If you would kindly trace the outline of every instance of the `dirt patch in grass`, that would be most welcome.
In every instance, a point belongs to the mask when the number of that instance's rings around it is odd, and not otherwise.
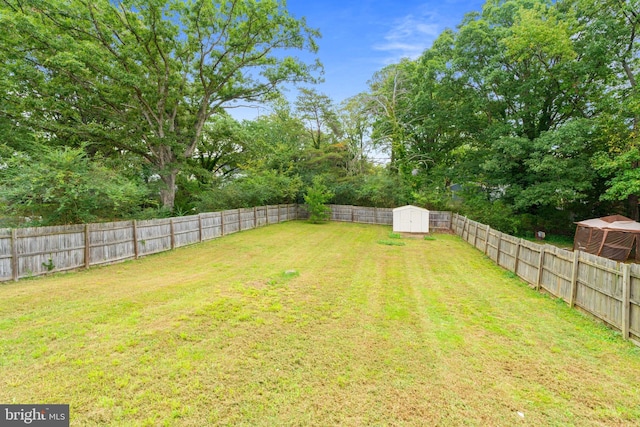
[[[221,239],[130,262],[81,272],[0,285],[0,402],[69,402],[73,425],[535,425],[632,425],[640,422],[640,351],[610,330],[561,303],[532,290],[455,236],[438,234],[435,241],[402,238],[403,247],[380,245],[377,241],[389,238],[390,227],[335,223],[320,226],[297,221],[235,234]]]

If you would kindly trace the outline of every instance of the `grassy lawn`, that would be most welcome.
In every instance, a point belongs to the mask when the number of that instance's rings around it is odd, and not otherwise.
[[[236,425],[259,426],[288,425],[416,425],[631,425],[640,423],[640,350],[603,326],[556,301],[532,290],[453,235],[436,235],[436,240],[402,239],[403,246],[379,243],[390,240],[390,227],[337,223],[320,225],[292,222],[239,233],[217,240],[130,262],[81,272],[0,285],[0,403],[70,403],[72,425]]]

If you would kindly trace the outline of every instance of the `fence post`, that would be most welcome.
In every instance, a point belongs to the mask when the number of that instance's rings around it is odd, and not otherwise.
[[[353,205],[351,205],[351,222],[354,223],[355,221],[355,209]]]
[[[137,221],[133,219],[133,226],[132,230],[133,234],[134,256],[135,259],[138,259],[139,255],[138,243],[137,228]]]
[[[19,265],[17,245],[17,229],[11,229],[11,246],[12,256],[11,260],[12,272],[12,277],[14,281],[18,281],[19,275]]]
[[[626,341],[629,337],[630,321],[630,291],[631,285],[630,268],[629,264],[621,263],[622,275],[622,313],[621,326],[622,336]]]
[[[489,240],[491,229],[489,225],[487,225],[485,232],[485,241],[484,254],[487,255],[488,253]]]
[[[175,249],[175,237],[174,226],[174,222],[173,218],[170,218],[170,230],[171,244],[171,248],[172,250]]]
[[[88,269],[90,266],[90,226],[89,224],[85,224],[85,231],[84,229],[85,236],[84,243],[85,247],[84,248],[85,268]]]
[[[464,219],[461,235],[461,236],[463,240],[468,240],[465,237],[465,229],[467,229],[468,221],[469,221],[467,217],[465,217],[465,221]]]
[[[257,211],[257,207],[254,207],[254,228],[258,228],[258,222]]]
[[[277,223],[280,223],[281,222],[280,211],[280,204],[278,204],[277,207]]]
[[[453,212],[449,212],[449,230],[452,230],[453,228]]]
[[[536,284],[536,290],[540,290],[543,275],[544,263],[544,259],[546,247],[546,245],[541,245],[540,252],[538,267],[538,272]]]
[[[226,211],[220,211],[220,217],[221,231],[220,235],[223,236],[224,236],[224,212]]]
[[[241,208],[239,208],[237,209],[238,217],[238,231],[242,231],[242,225],[241,218],[242,220]]]
[[[498,232],[500,233],[497,233],[498,241],[497,246],[496,263],[499,267],[500,265],[500,257],[502,238],[502,232]]]
[[[572,307],[575,305],[575,301],[577,292],[577,281],[579,261],[580,250],[575,250],[574,255],[573,266],[571,280],[571,292],[569,302],[569,306]]]
[[[202,218],[200,212],[198,215],[199,234],[199,242],[203,242],[204,241],[203,237],[203,233]]]
[[[522,239],[519,239],[516,245],[516,252],[514,266],[514,272],[517,276],[518,274],[518,268],[520,252],[521,247]]]
[[[476,222],[475,227],[474,237],[474,241],[473,244],[474,248],[477,247],[477,243],[478,227],[479,223]]]

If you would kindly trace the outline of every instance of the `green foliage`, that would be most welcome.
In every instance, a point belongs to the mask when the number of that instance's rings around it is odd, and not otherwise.
[[[0,169],[0,196],[5,214],[17,217],[28,217],[37,223],[44,225],[82,223],[126,217],[136,212],[144,200],[145,192],[138,184],[121,176],[114,170],[108,169],[89,159],[82,149],[68,149],[43,148],[38,158],[20,154],[6,159],[6,167]]]
[[[395,207],[405,205],[411,200],[410,192],[406,185],[400,177],[396,175],[390,174],[383,170],[377,170],[374,174],[366,175],[361,178],[361,182],[357,190],[357,203],[364,206],[381,207]]]
[[[0,110],[16,124],[40,131],[67,144],[71,141],[92,141],[106,154],[124,150],[145,159],[164,184],[160,190],[161,204],[171,210],[174,205],[176,177],[201,144],[207,145],[205,123],[220,113],[221,109],[238,100],[261,101],[274,96],[284,82],[312,82],[319,64],[306,64],[293,55],[286,55],[292,50],[316,52],[319,33],[291,15],[281,1],[244,0],[239,2],[176,1],[172,0],[115,2],[106,0],[80,1],[8,0],[0,4]],[[208,169],[209,157],[203,166]]]
[[[314,177],[312,186],[308,187],[304,196],[304,200],[306,204],[309,215],[309,220],[314,223],[319,223],[323,221],[327,221],[330,217],[331,210],[329,206],[326,205],[333,196],[333,194],[324,184],[321,176]]]
[[[55,269],[55,265],[53,262],[52,258],[49,258],[47,262],[46,263],[42,263],[42,266],[46,268],[47,272],[50,272]]]
[[[513,208],[502,201],[494,198],[483,189],[473,186],[466,186],[461,193],[463,201],[460,205],[460,213],[482,223],[489,225],[493,228],[509,234],[518,234],[521,227],[520,220],[514,212]]]
[[[304,184],[298,176],[290,177],[272,170],[265,170],[251,173],[246,176],[220,183],[218,186],[203,192],[197,196],[196,210],[200,212],[206,212],[234,208],[260,206],[274,204],[295,203]]]
[[[392,246],[405,246],[406,244],[405,242],[394,240],[378,240],[378,243],[383,245]]]
[[[402,239],[402,235],[398,233],[392,232],[390,233],[389,234],[389,238],[394,239]]]

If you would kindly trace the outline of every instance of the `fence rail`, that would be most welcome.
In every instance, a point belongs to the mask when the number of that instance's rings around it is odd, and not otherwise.
[[[169,250],[179,247],[212,239],[240,231],[280,222],[297,219],[297,205],[272,205],[259,207],[229,210],[182,217],[137,221],[124,221],[92,224],[11,229],[0,229],[0,281],[14,280],[49,273],[76,269],[122,261]]]
[[[308,214],[302,205],[288,204],[235,209],[182,217],[137,221],[123,221],[107,223],[12,229],[0,229],[0,281],[17,280],[21,278],[118,262],[165,251],[246,230],[290,220],[307,218]],[[336,205],[331,205],[331,220],[391,225],[393,220],[392,209]],[[432,212],[432,227],[437,228],[439,224],[448,229],[453,215],[449,212]]]
[[[579,251],[569,251],[549,245],[542,245],[505,234],[455,213],[452,217],[452,229],[460,237],[483,252],[500,266],[514,273],[537,289],[542,289],[551,294],[564,300],[572,307],[577,307],[603,321],[611,327],[620,331],[624,339],[632,340],[636,345],[640,345],[640,265],[620,263],[615,261]]]
[[[393,208],[387,208],[366,207],[346,205],[329,205],[331,209],[330,220],[332,221],[387,225],[393,225]],[[430,229],[438,231],[451,230],[452,218],[452,212],[446,211],[429,211]],[[308,214],[303,205],[299,205],[298,210],[298,219],[304,219],[308,218]]]

